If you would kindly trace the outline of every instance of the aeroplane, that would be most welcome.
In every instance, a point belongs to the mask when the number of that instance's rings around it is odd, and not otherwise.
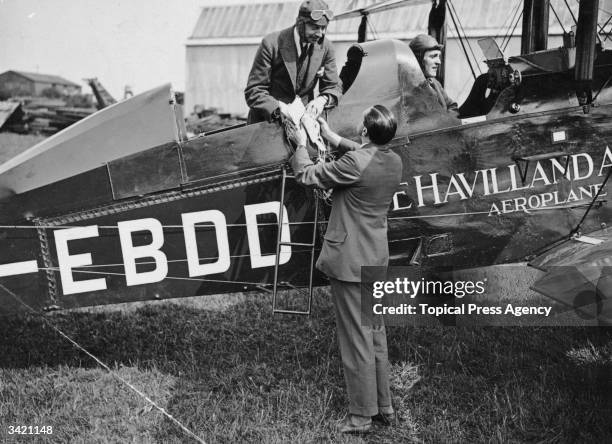
[[[310,288],[327,282],[313,267],[330,208],[317,194],[294,183],[287,162],[293,151],[280,124],[267,122],[234,126],[189,138],[180,107],[174,101],[168,84],[103,109],[0,165],[0,299],[3,313],[23,309],[50,310],[133,301],[255,290],[276,291],[280,288]],[[547,0],[527,0],[524,7],[522,55],[507,58],[492,39],[481,42],[489,70],[476,81],[457,118],[442,108],[429,88],[417,60],[407,44],[392,39],[362,42],[350,48],[341,76],[345,90],[338,107],[325,115],[331,127],[345,137],[355,139],[362,110],[376,103],[387,106],[398,118],[398,132],[390,146],[403,158],[403,179],[388,213],[390,264],[428,268],[466,268],[527,261],[544,272],[534,289],[567,304],[596,304],[600,318],[611,319],[612,279],[608,270],[612,263],[612,208],[607,199],[612,169],[612,124],[612,53],[597,41],[597,0],[581,0],[575,40],[568,35],[562,48],[546,49]]]

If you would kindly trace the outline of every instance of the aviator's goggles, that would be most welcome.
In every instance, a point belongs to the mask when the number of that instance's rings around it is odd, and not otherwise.
[[[316,22],[320,20],[325,16],[329,22],[330,21],[332,20],[334,16],[333,11],[328,9],[322,9],[320,10],[313,10],[309,12],[305,11],[300,13],[300,15],[307,17],[309,17],[314,21]]]

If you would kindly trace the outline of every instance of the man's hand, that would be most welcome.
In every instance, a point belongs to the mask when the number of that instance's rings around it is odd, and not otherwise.
[[[335,149],[341,141],[341,137],[333,131],[331,129],[326,121],[320,116],[317,120],[320,126],[320,133],[324,140],[331,144]]]
[[[310,114],[316,118],[321,114],[328,100],[326,96],[322,95],[309,102],[306,107],[306,113]]]
[[[285,116],[289,114],[289,105],[281,101],[279,101],[279,112],[281,115],[285,115]]]
[[[291,119],[285,119],[285,133],[289,141],[293,143],[297,147],[301,147],[299,146],[305,147],[307,143],[307,137],[306,133],[302,127],[298,128],[295,124]]]

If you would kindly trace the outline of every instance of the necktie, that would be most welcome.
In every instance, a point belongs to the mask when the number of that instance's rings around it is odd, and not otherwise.
[[[308,44],[303,46],[300,56],[297,62],[297,67],[296,92],[301,90],[305,81],[307,75],[312,47],[313,46]]]

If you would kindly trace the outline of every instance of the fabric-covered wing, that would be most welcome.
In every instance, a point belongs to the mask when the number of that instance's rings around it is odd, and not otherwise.
[[[535,282],[531,288],[544,295],[571,307],[584,317],[599,319],[600,325],[612,325],[612,229],[604,229],[594,233],[568,240],[530,262],[530,265],[544,271],[545,275]]]

